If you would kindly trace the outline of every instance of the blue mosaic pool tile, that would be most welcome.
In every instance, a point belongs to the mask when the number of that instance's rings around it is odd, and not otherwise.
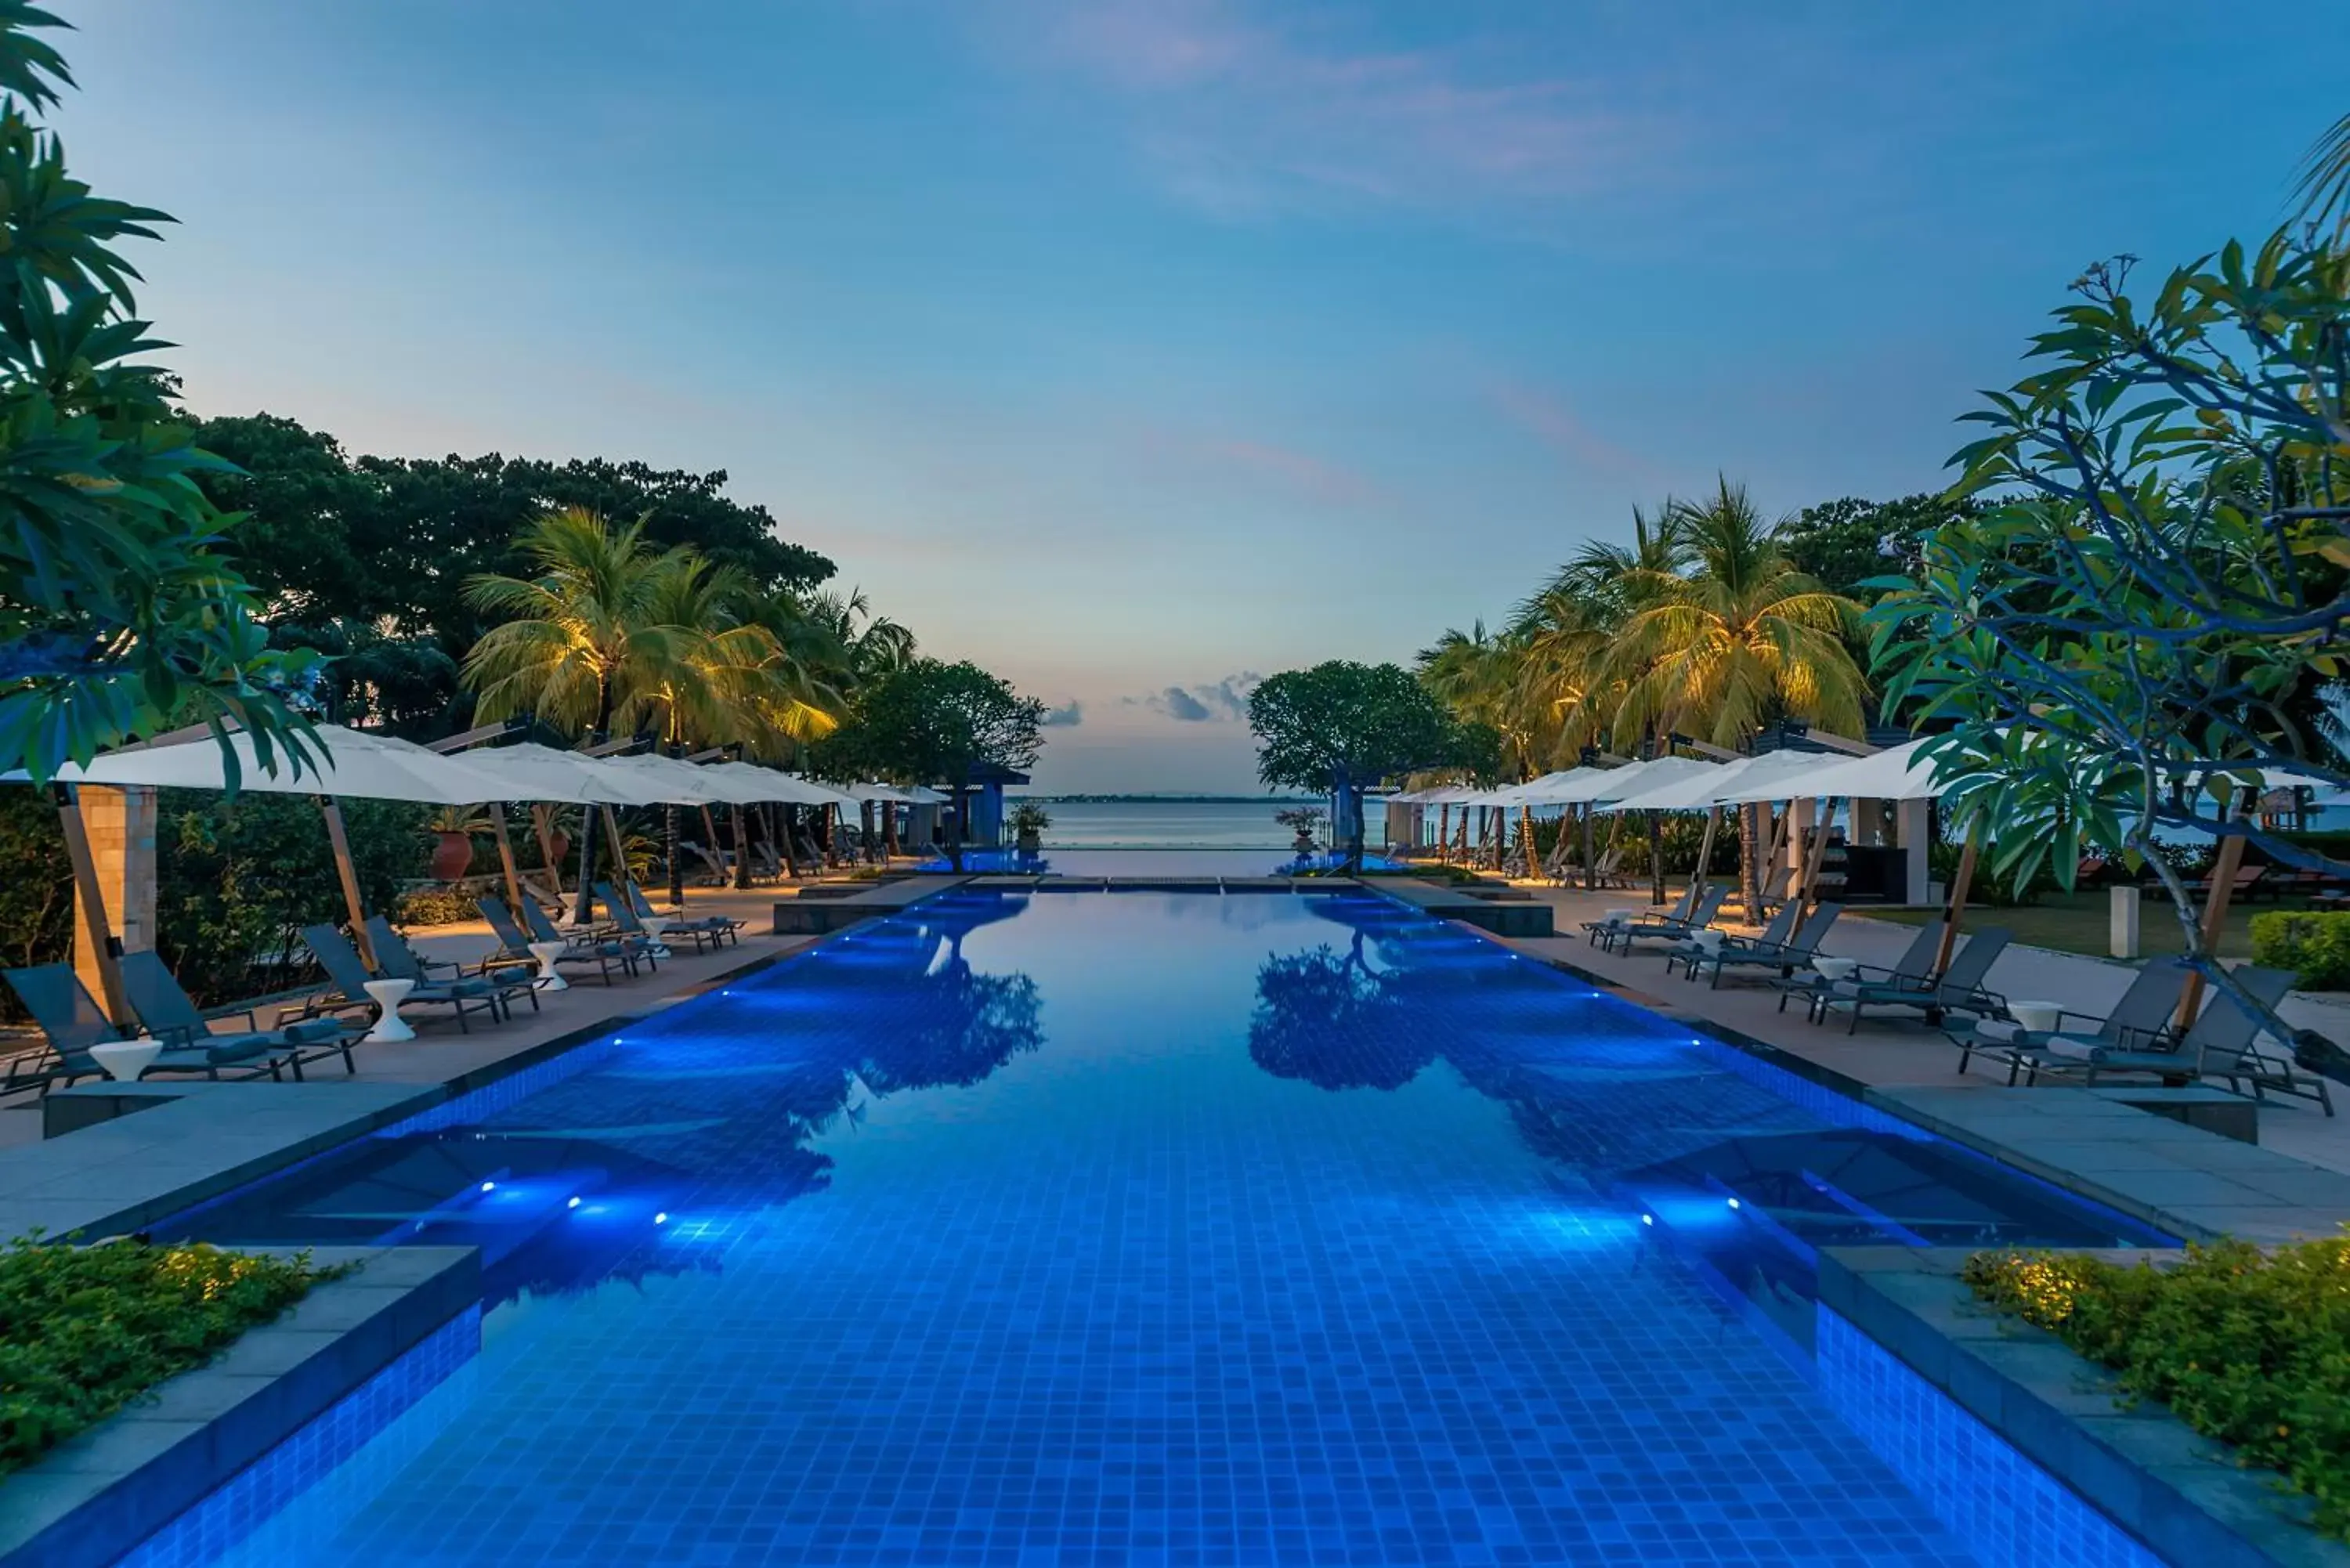
[[[2161,1568],[2161,1559],[2081,1497],[2027,1458],[1848,1321],[1824,1306],[1818,1313],[1817,1352],[1820,1389],[1827,1403],[1946,1524],[1969,1542],[1982,1568]]]
[[[452,1376],[479,1352],[482,1312],[474,1305],[463,1310],[121,1560],[120,1568],[199,1568],[237,1547],[390,1428],[401,1415]]]
[[[1790,1366],[1602,1188],[1610,1174],[1747,1137],[1818,1130],[1824,1120],[1661,1021],[1373,898],[1114,894],[1036,900],[965,893],[629,1026],[623,1048],[370,1147],[349,1191],[314,1166],[279,1197],[208,1210],[202,1233],[234,1240],[241,1224],[379,1223],[399,1200],[445,1207],[487,1172],[501,1199],[537,1181],[556,1199],[509,1234],[484,1220],[484,1277],[504,1281],[476,1362],[342,1464],[286,1518],[222,1562],[246,1564],[1749,1564],[1814,1568],[1968,1563],[1969,1553]]]

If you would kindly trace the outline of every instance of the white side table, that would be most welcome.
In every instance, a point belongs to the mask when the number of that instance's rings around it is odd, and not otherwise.
[[[380,1016],[373,1029],[364,1038],[365,1043],[397,1043],[415,1039],[415,1032],[400,1017],[398,1009],[414,989],[416,981],[405,978],[377,979],[365,983],[364,990],[380,1006]]]
[[[556,961],[569,947],[566,941],[535,941],[527,944],[528,950],[539,963],[539,977],[536,983],[543,992],[552,992],[569,989],[569,982],[558,972]]]
[[[2058,1029],[2064,1008],[2060,1004],[2050,1002],[2020,1000],[2010,1000],[2007,1004],[2008,1013],[2024,1031],[2036,1033],[2053,1033]]]
[[[645,929],[650,940],[650,950],[655,958],[665,958],[671,956],[671,951],[664,940],[665,933],[673,922],[672,917],[654,915],[640,918],[640,923]]]
[[[1821,955],[1814,957],[1811,963],[1816,971],[1832,982],[1850,980],[1861,967],[1860,961],[1855,959]]]
[[[162,1044],[151,1038],[133,1041],[101,1043],[89,1047],[89,1054],[106,1073],[109,1079],[121,1082],[136,1082],[143,1071],[152,1064],[161,1053]]]

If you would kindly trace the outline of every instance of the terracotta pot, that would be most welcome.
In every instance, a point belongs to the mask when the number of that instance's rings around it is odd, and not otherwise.
[[[471,837],[464,833],[443,831],[438,834],[438,842],[431,857],[430,870],[435,879],[444,882],[453,882],[465,875],[472,862],[473,848]]]
[[[557,867],[567,863],[572,844],[567,834],[557,830],[549,836],[548,846]]]

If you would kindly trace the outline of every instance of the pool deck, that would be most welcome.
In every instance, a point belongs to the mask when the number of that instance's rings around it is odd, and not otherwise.
[[[2257,1107],[2258,1147],[2116,1103],[2099,1091],[2069,1086],[2009,1087],[2004,1072],[1983,1063],[1960,1075],[1958,1052],[1939,1032],[1916,1023],[1864,1021],[1856,1033],[1808,1023],[1800,1006],[1779,1012],[1777,994],[1756,983],[1727,982],[1719,990],[1665,975],[1661,949],[1612,956],[1586,943],[1579,926],[1612,909],[1642,903],[1641,894],[1529,888],[1552,908],[1562,936],[1535,940],[1489,939],[1771,1056],[1785,1067],[2190,1239],[2229,1233],[2265,1241],[2331,1233],[2350,1219],[2350,1109],[2330,1119],[2313,1102],[2271,1097]],[[2132,978],[2127,966],[2036,949],[2012,947],[1991,970],[1991,989],[2015,997],[2050,997],[2094,1014],[2110,1005]],[[1878,964],[1890,964],[1916,934],[1914,928],[1848,912],[1829,933],[1824,950]]]
[[[616,973],[614,985],[571,970],[569,990],[541,996],[537,1012],[520,1003],[510,1022],[462,1033],[436,1009],[417,1009],[410,1018],[418,1036],[409,1043],[361,1045],[355,1051],[356,1083],[369,1085],[472,1086],[467,1081],[497,1075],[502,1065],[562,1041],[589,1038],[697,994],[723,977],[801,951],[817,939],[806,936],[776,936],[769,930],[778,889],[766,886],[747,890],[693,889],[688,893],[687,914],[723,913],[746,921],[738,944],[698,955],[681,939],[657,972],[641,972],[633,980]],[[5,1172],[19,1158],[13,1151],[42,1142],[42,1112],[38,1096],[20,1095],[0,1105],[0,1195],[7,1191]],[[469,961],[493,950],[495,942],[485,923],[477,921],[434,928],[411,936],[414,945],[428,957]],[[310,1082],[300,1085],[224,1084],[221,1088],[282,1089],[288,1093],[353,1084],[335,1062],[313,1066]],[[7,1235],[8,1205],[0,1198],[0,1239]],[[256,1106],[267,1099],[246,1096]]]

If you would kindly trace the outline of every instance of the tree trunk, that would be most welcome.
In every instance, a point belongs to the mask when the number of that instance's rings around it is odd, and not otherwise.
[[[731,822],[733,842],[734,862],[731,882],[735,889],[746,889],[751,886],[749,847],[743,805],[735,802],[731,807]]]
[[[1660,905],[1666,902],[1659,814],[1651,810],[1647,815],[1651,852],[1652,903]]]
[[[881,807],[884,840],[883,846],[883,860],[885,865],[899,854],[899,810],[896,803],[884,802]]]
[[[1764,918],[1761,909],[1762,877],[1760,862],[1762,845],[1759,816],[1762,807],[1755,803],[1740,806],[1741,897],[1747,924],[1761,925]]]
[[[665,853],[667,860],[670,901],[672,908],[682,908],[684,898],[682,869],[680,849],[679,812],[675,802],[665,805]]]
[[[1591,805],[1587,803],[1583,805],[1580,815],[1580,836],[1584,888],[1587,891],[1596,891],[1598,884],[1596,868],[1593,811]]]
[[[580,850],[580,873],[571,923],[583,927],[593,924],[593,883],[597,837],[593,817],[594,806],[584,806]],[[590,732],[590,744],[601,744],[606,739],[613,708],[608,676],[599,676],[598,719]]]
[[[860,858],[868,862],[875,858],[874,848],[877,834],[875,814],[876,803],[870,800],[860,801]]]

